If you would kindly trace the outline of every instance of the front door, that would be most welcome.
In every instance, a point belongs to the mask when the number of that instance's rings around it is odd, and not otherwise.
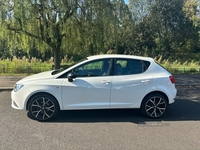
[[[102,60],[97,60],[83,64],[75,68],[70,71],[76,74],[76,78],[71,82],[69,82],[67,78],[63,80],[62,91],[63,103],[64,109],[89,109],[102,108],[106,108],[110,107],[110,93],[112,80],[112,76],[110,76],[111,64],[111,59],[100,59]]]

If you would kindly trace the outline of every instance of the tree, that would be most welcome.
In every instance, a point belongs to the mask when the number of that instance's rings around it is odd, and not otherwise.
[[[193,52],[199,48],[199,20],[198,9],[199,7],[198,0],[130,0],[129,8],[132,14],[132,19],[135,25],[132,31],[134,33],[133,36],[135,36],[134,42],[136,47],[141,51],[146,51],[147,55],[153,57],[156,55],[163,55],[164,58],[182,59],[185,54],[188,56],[188,54]]]
[[[1,39],[0,37],[0,59],[6,59],[11,57],[8,46],[7,41],[5,39]]]
[[[52,49],[54,53],[54,65],[55,69],[60,69],[60,57],[61,45],[63,41],[63,37],[68,36],[66,32],[66,28],[67,28],[66,24],[70,18],[74,17],[79,7],[79,0],[12,0],[0,0],[1,17],[2,21],[6,24],[8,29],[12,31],[16,34],[24,35],[29,38],[36,39],[39,43],[48,45]]]
[[[199,27],[200,21],[200,9],[199,11],[200,1],[198,0],[186,0],[184,1],[183,10],[185,14],[186,18],[188,18],[192,21],[194,26],[197,27]]]
[[[158,36],[156,39],[156,43],[159,49],[158,51],[167,57],[171,56],[172,57],[180,58],[182,59],[184,55],[188,56],[188,54],[193,52],[193,50],[198,48],[198,46],[197,42],[199,41],[198,28],[194,26],[194,22],[188,17],[192,13],[194,18],[195,11],[193,10],[197,9],[197,5],[188,5],[194,9],[187,9],[187,11],[184,11],[184,8],[187,8],[188,0],[156,0],[155,4],[152,8],[152,10],[149,17],[151,18],[153,24],[156,28],[156,33],[157,31]]]
[[[80,3],[80,9],[77,14],[77,18],[71,18],[68,23],[68,27],[70,27],[70,31],[69,37],[64,37],[65,42],[63,43],[63,47],[68,47],[68,53],[78,58],[96,54],[105,53],[109,50],[112,50],[119,53],[118,49],[120,49],[120,45],[123,45],[122,35],[122,28],[124,24],[124,20],[123,17],[127,10],[124,9],[126,5],[123,0],[116,0],[112,1],[108,0],[85,0]],[[122,44],[119,44],[120,41]]]
[[[5,59],[10,58],[10,53],[8,43],[6,39],[4,37],[5,33],[6,35],[5,30],[5,26],[3,26],[1,20],[0,22],[0,59]]]
[[[130,0],[129,7],[129,11],[130,9],[133,25],[134,23],[131,33],[132,31],[132,43],[134,43],[133,45],[134,53],[141,55],[145,55],[152,56],[154,55],[153,50],[156,47],[155,40],[158,35],[156,32],[156,24],[152,21],[157,19],[155,18],[150,15],[152,13],[152,9],[155,5],[156,3],[155,1],[157,0]]]

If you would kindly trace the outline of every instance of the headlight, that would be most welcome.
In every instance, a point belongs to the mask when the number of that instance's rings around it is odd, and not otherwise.
[[[15,84],[14,89],[15,93],[16,92],[21,89],[24,85],[22,84]]]

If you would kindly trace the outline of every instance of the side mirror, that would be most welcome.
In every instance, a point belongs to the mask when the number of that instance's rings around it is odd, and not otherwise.
[[[73,82],[73,79],[77,78],[76,77],[75,73],[71,72],[69,73],[68,73],[67,77],[69,82]]]

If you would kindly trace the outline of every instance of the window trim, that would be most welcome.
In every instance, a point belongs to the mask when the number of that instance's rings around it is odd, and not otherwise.
[[[67,78],[67,75],[71,72],[73,71],[71,70],[75,70],[74,69],[79,67],[83,65],[86,65],[93,62],[99,61],[103,60],[101,61],[106,60],[110,60],[110,63],[108,71],[109,69],[108,73],[109,71],[108,75],[102,76],[104,75],[98,76],[86,76],[78,77],[77,75],[77,78],[81,78],[96,77],[102,77],[111,76],[113,68],[113,58],[99,58],[101,59],[92,60],[84,63],[72,68],[72,69],[59,76],[58,78]]]

